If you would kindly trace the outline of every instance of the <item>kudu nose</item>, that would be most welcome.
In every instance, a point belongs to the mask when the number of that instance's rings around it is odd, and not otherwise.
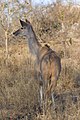
[[[13,32],[13,35],[17,36],[20,32],[20,30],[15,31],[17,32]]]

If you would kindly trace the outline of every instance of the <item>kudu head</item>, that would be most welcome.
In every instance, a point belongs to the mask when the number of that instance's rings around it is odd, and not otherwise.
[[[24,36],[28,38],[31,37],[33,29],[29,21],[27,20],[25,21],[27,22],[25,22],[21,20],[20,19],[20,23],[22,27],[13,33],[13,35],[18,36]]]

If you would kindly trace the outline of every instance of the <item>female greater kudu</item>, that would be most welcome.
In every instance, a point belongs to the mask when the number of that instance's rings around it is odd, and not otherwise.
[[[46,98],[50,98],[48,97],[52,96],[52,102],[54,102],[54,100],[53,93],[55,88],[57,84],[57,81],[59,77],[61,69],[61,61],[56,52],[51,49],[47,44],[42,47],[37,38],[36,37],[35,33],[31,24],[27,19],[26,22],[25,22],[21,20],[20,21],[22,27],[13,33],[16,36],[20,35],[21,36],[25,36],[27,39],[29,47],[30,52],[34,55],[35,55],[36,59],[36,63],[35,68],[36,69],[38,78],[40,82],[39,81],[40,89],[40,97],[41,103],[44,107],[43,111],[44,109],[45,111],[45,102]]]

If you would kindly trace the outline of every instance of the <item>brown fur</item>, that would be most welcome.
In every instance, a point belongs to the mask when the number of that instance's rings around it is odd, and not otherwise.
[[[50,95],[48,94],[54,91],[57,84],[57,82],[61,69],[61,63],[59,62],[61,62],[59,57],[57,55],[52,49],[48,48],[45,50],[44,49],[41,51],[45,51],[41,53],[43,54],[40,55],[40,57],[42,56],[42,58],[41,57],[40,59],[40,70],[42,77],[42,78],[45,82],[45,86],[46,94]]]

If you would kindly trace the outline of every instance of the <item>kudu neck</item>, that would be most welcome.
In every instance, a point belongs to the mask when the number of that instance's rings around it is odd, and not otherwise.
[[[37,57],[38,57],[39,52],[41,45],[38,41],[36,36],[33,30],[30,35],[28,37],[28,43],[30,52]]]

